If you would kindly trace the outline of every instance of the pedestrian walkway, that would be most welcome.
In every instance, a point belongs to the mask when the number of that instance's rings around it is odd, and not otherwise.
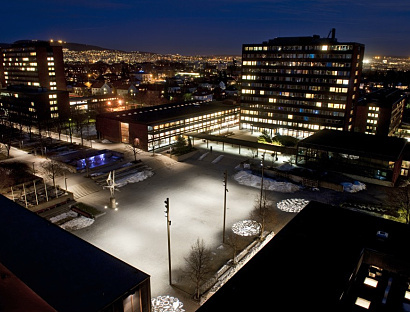
[[[89,181],[71,186],[68,187],[68,190],[74,194],[74,199],[78,199],[85,196],[102,190],[103,188],[97,184],[93,181]]]

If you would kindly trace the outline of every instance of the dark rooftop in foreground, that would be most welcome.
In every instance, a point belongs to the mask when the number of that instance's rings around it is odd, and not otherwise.
[[[32,297],[34,301],[39,301],[38,297],[58,311],[98,311],[102,310],[120,298],[127,295],[142,283],[149,282],[149,276],[141,271],[88,243],[0,195],[0,263],[20,281],[13,284],[16,288],[13,293],[27,293],[27,289],[20,287],[25,285],[33,292]],[[14,297],[7,296],[7,292],[0,292],[0,307],[15,307]],[[2,276],[0,283],[0,290],[9,282]],[[24,311],[31,311],[32,307],[28,301]],[[19,308],[23,308],[19,302]],[[13,281],[17,280],[13,277]]]
[[[229,109],[238,107],[238,105],[226,104],[219,101],[213,101],[209,102],[203,101],[195,101],[191,102],[173,103],[154,106],[116,112],[99,114],[99,117],[119,120],[123,122],[149,124],[156,122],[179,120],[183,118],[189,118],[192,116],[197,116],[200,114],[218,112],[223,108]]]
[[[410,250],[407,246],[410,238],[409,226],[363,213],[315,202],[311,202],[282,229],[274,238],[206,302],[196,311],[200,312],[231,311],[366,311],[356,303],[361,298],[370,302],[369,311],[402,311],[403,306],[409,308],[410,299],[405,299],[405,294],[408,287],[410,272]],[[374,289],[363,282],[366,276],[378,281],[378,286]],[[379,270],[380,274],[373,276],[373,270]],[[384,294],[388,287],[388,296]],[[386,302],[382,303],[385,296]]]
[[[407,141],[401,138],[372,135],[356,132],[342,131],[326,129],[317,132],[299,142],[297,146],[312,147],[317,148],[326,147],[326,150],[361,156],[368,157],[374,157],[385,160],[397,160],[404,151]]]

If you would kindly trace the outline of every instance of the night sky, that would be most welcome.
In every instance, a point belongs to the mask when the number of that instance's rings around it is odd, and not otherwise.
[[[277,37],[319,35],[326,38],[332,28],[336,28],[336,36],[339,42],[353,41],[366,44],[366,55],[410,56],[410,0],[392,0],[388,1],[374,0],[314,0],[308,1],[294,0],[117,0],[9,0],[2,3],[0,42],[10,43],[21,39],[59,40],[96,45],[103,47],[128,51],[145,51],[163,53],[177,53],[185,55],[206,54],[241,54],[241,45],[245,43],[259,43]]]

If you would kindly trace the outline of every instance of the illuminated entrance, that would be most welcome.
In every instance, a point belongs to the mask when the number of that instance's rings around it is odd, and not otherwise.
[[[125,123],[121,122],[121,142],[124,143],[129,143],[129,123]]]

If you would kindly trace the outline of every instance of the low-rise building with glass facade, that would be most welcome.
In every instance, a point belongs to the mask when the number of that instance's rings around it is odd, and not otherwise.
[[[96,128],[100,139],[107,139],[114,142],[119,142],[131,144],[145,150],[155,150],[159,148],[169,146],[176,141],[177,136],[193,132],[215,133],[223,129],[230,128],[238,125],[240,108],[235,104],[227,104],[217,101],[210,102],[196,102],[174,103],[109,113],[99,114],[96,119]]]

